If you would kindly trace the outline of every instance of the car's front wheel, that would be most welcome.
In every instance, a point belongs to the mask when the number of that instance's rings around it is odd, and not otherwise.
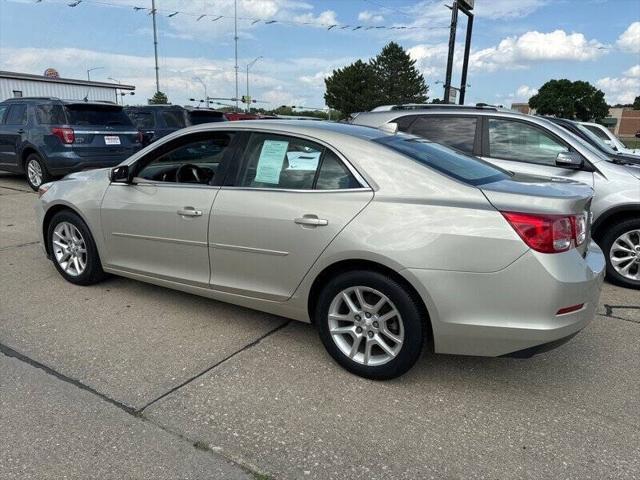
[[[425,335],[425,322],[418,302],[405,287],[390,277],[374,271],[354,271],[341,274],[329,281],[320,294],[315,311],[315,320],[322,342],[331,356],[348,371],[367,378],[378,379],[388,379],[400,376],[412,367],[419,358]]]
[[[48,227],[48,237],[49,248],[55,267],[66,280],[72,283],[80,285],[90,285],[101,281],[105,276],[94,240],[89,229],[81,218],[75,213],[67,209],[54,215]]]
[[[619,285],[630,288],[640,289],[640,219],[629,219],[611,227],[602,238],[602,248],[607,258],[607,276],[610,281]]]
[[[32,189],[36,191],[44,183],[50,181],[52,177],[50,176],[42,159],[38,154],[30,154],[25,161],[25,171],[27,178],[27,182]]]

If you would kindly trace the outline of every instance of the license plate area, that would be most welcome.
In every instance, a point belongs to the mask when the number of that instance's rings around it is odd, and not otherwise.
[[[120,137],[116,135],[106,135],[108,136],[104,136],[104,139],[105,145],[121,145]]]

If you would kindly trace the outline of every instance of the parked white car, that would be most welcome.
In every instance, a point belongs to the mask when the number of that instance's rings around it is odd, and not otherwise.
[[[607,144],[619,153],[635,155],[640,156],[640,149],[631,149],[626,147],[620,139],[615,136],[609,129],[602,125],[596,123],[586,122],[579,122],[583,125]]]

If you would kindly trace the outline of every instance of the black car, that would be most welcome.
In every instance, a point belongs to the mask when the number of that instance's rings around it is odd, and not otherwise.
[[[187,126],[213,122],[226,121],[224,114],[211,109],[201,108],[185,108],[178,105],[147,105],[143,106],[133,106],[125,107],[125,111],[135,125],[143,135],[143,141],[145,145]]]
[[[116,166],[142,147],[141,139],[137,130],[119,105],[111,103],[62,100],[52,97],[24,97],[10,99],[0,103],[0,170],[26,174],[29,185],[34,189],[58,176],[85,169]]]
[[[605,143],[586,127],[577,122],[570,120],[561,118],[544,116],[544,118],[562,127],[577,136],[584,141],[613,160],[622,163],[628,163],[635,164],[640,163],[640,161],[637,156],[618,152]]]

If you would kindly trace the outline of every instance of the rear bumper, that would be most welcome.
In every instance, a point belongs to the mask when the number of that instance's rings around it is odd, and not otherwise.
[[[402,272],[420,291],[430,312],[435,352],[442,353],[487,356],[499,356],[513,354],[572,336],[585,327],[595,317],[605,270],[605,258],[598,246],[592,241],[584,259],[575,249],[561,254],[547,255],[529,251],[505,269],[492,273],[471,273],[410,269]],[[560,308],[582,304],[582,309],[566,314],[556,315]]]
[[[107,155],[103,156],[99,155],[85,156],[81,156],[71,151],[51,154],[46,156],[46,166],[49,172],[54,175],[63,175],[87,169],[114,167],[118,165],[135,153],[139,149],[133,149],[121,155]]]

